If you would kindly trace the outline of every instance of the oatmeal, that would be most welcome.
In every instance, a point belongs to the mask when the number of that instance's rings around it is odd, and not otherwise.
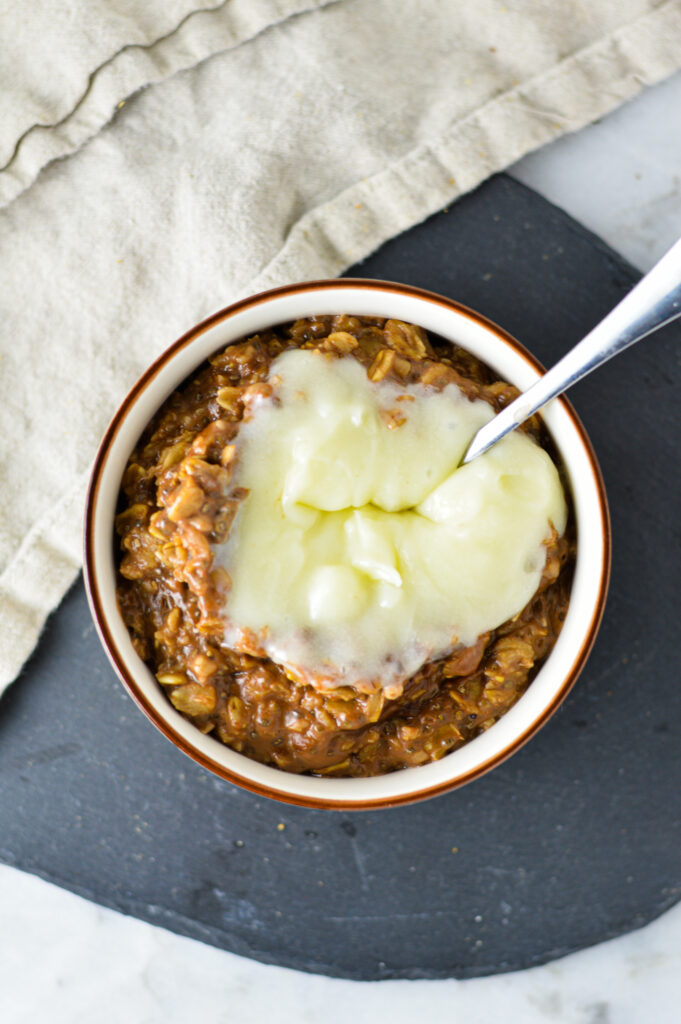
[[[558,635],[568,602],[573,545],[559,473],[544,448],[536,419],[468,466],[456,468],[473,432],[518,393],[466,352],[430,338],[418,327],[380,318],[327,316],[302,320],[245,340],[220,352],[164,404],[131,457],[123,482],[123,508],[116,521],[122,542],[118,602],[136,648],[181,713],[237,751],[286,770],[343,775],[373,775],[437,759],[487,728],[518,699]]]

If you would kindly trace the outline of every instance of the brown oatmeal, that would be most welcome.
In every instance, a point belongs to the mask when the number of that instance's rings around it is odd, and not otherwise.
[[[551,536],[541,583],[532,601],[516,616],[469,647],[427,663],[405,683],[403,695],[391,702],[380,692],[360,693],[348,686],[326,691],[288,678],[283,669],[267,658],[237,652],[225,645],[222,606],[231,581],[226,572],[213,566],[213,544],[224,541],[243,495],[231,482],[239,426],[256,394],[267,393],[270,362],[292,347],[319,348],[341,358],[357,359],[373,382],[422,383],[439,390],[454,382],[469,399],[484,399],[498,411],[518,394],[514,387],[494,380],[489,370],[468,352],[430,337],[420,328],[393,320],[342,315],[309,318],[256,335],[217,354],[165,403],[140,440],[125,469],[117,528],[121,540],[118,603],[136,649],[155,674],[174,706],[200,729],[245,755],[288,771],[343,776],[375,775],[436,760],[491,726],[521,695],[557,639],[568,605],[574,542],[570,524],[563,537]],[[523,427],[545,445],[538,419]]]

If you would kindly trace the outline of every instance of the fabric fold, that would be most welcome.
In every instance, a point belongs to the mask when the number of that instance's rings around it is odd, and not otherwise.
[[[288,18],[339,0],[225,0],[212,4],[186,0],[159,0],[139,6],[123,0],[104,0],[93,5],[91,0],[72,0],[55,13],[53,4],[33,3],[28,18],[22,0],[21,9],[0,11],[0,36],[13,42],[5,47],[5,61],[0,64],[0,82],[6,114],[0,127],[0,206],[7,204],[33,182],[45,164],[74,152],[116,114],[134,92],[197,64],[215,54],[242,44],[267,28]],[[59,41],[69,38],[73,63],[60,60]],[[25,49],[21,50],[21,39],[27,28],[29,33]],[[70,38],[75,23],[82,40]]]

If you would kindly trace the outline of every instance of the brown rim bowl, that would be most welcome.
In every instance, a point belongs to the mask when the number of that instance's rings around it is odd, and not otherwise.
[[[496,371],[500,377],[526,390],[542,372],[542,367],[515,339],[481,315],[449,299],[406,285],[368,280],[342,279],[291,285],[254,296],[230,306],[194,327],[168,348],[138,380],[113,417],[96,456],[89,487],[85,519],[85,579],[91,610],[104,648],[122,682],[144,713],[178,748],[218,776],[258,794],[294,804],[320,808],[363,809],[394,806],[438,795],[475,779],[513,754],[550,718],[576,681],[595,639],[604,608],[610,570],[610,532],[607,502],[599,468],[587,434],[567,399],[558,398],[544,411],[543,418],[565,468],[576,520],[577,555],[568,613],[560,637],[525,693],[511,709],[487,731],[434,763],[371,778],[347,779],[292,774],[254,761],[200,731],[172,707],[148,667],[137,656],[117,608],[114,520],[121,479],[128,458],[141,433],[161,404],[205,359],[228,344],[269,327],[306,316],[342,313],[391,317],[416,324],[472,352]]]

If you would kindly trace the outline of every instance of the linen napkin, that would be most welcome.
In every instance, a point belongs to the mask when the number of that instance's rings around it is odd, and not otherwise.
[[[681,65],[681,2],[641,0],[565,0],[560,5],[526,0],[402,0],[340,0],[283,21],[133,96],[108,124],[68,159],[51,163],[30,188],[0,212],[0,318],[2,329],[0,447],[0,689],[15,677],[34,645],[44,621],[75,577],[80,563],[80,518],[89,466],[108,419],[141,370],[168,344],[196,321],[238,297],[264,287],[340,272],[387,239],[431,214],[529,150],[595,119]]]
[[[0,119],[0,206],[10,201],[29,185],[48,161],[72,152],[105,124],[131,93],[223,50],[236,46],[278,21],[335,0],[185,0],[32,0],[4,0],[0,13],[0,94],[3,98],[3,115]]]

